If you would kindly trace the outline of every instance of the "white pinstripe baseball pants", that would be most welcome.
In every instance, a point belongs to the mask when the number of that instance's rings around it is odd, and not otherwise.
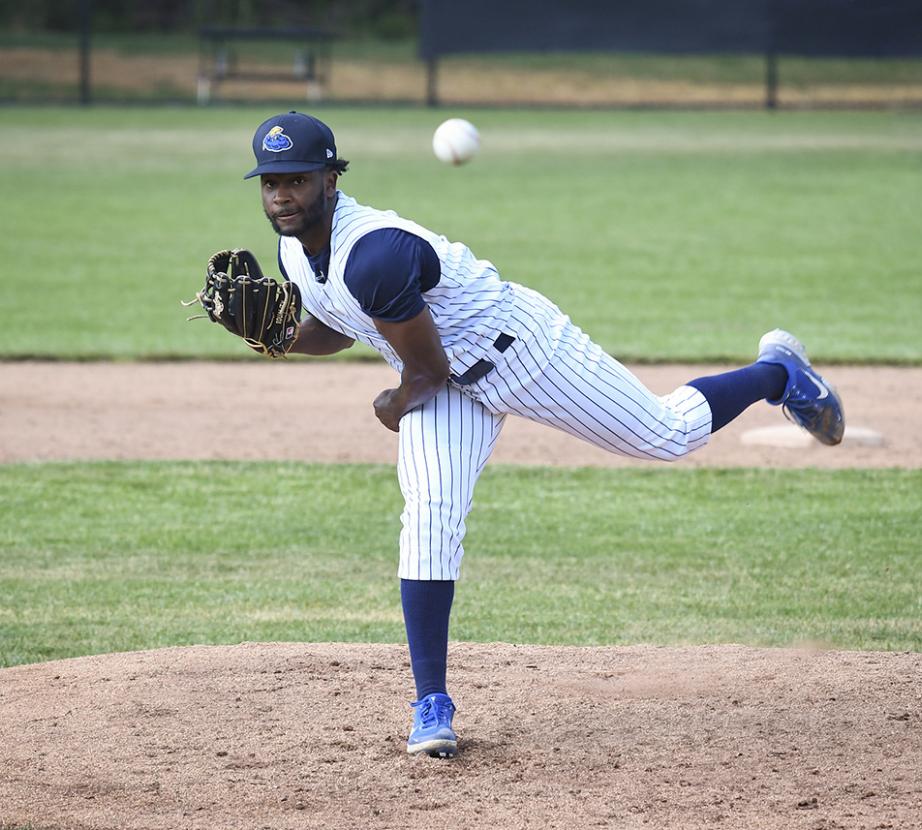
[[[519,306],[509,327],[516,340],[504,354],[492,356],[497,367],[477,383],[460,388],[450,384],[426,403],[403,416],[400,423],[398,477],[405,502],[400,539],[399,578],[419,580],[456,580],[460,572],[466,518],[471,508],[474,486],[495,445],[507,414],[515,414],[562,430],[609,451],[637,458],[675,461],[707,443],[710,436],[711,412],[705,397],[695,388],[684,385],[665,397],[654,396],[633,374],[594,343],[544,296],[516,285]]]

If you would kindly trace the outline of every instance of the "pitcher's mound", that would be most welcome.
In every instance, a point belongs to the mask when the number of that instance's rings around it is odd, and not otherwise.
[[[777,828],[908,827],[922,824],[922,715],[918,679],[922,674],[922,654],[765,650],[733,646],[685,648],[573,648],[458,644],[451,647],[450,668],[461,754],[451,762],[406,756],[411,680],[404,647],[384,645],[246,644],[98,656],[0,670],[0,828],[208,828],[586,828]]]

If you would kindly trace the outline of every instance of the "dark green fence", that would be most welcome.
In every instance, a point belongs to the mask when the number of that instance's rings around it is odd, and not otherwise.
[[[542,5],[541,26],[502,30],[502,19],[483,27],[483,9],[515,10],[518,0],[501,3],[424,1],[419,9],[414,0],[302,2],[225,0],[156,0],[142,4],[121,0],[38,0],[32,3],[0,6],[0,101],[36,103],[101,103],[330,102],[605,107],[761,107],[767,104],[787,108],[854,107],[916,107],[922,105],[922,58],[907,49],[875,50],[885,29],[869,27],[865,48],[845,56],[818,46],[819,54],[763,48],[765,41],[743,34],[750,0],[721,0],[735,12],[721,23],[720,37],[707,39],[699,26],[694,44],[676,38],[687,25],[664,27],[673,39],[668,50],[656,48],[656,38],[665,36],[642,17],[654,7],[619,3],[559,2]],[[581,9],[631,10],[632,42],[575,42],[580,22],[573,14]],[[806,22],[801,29],[786,27],[788,43],[818,35]],[[554,12],[570,15],[570,26],[547,26]],[[441,8],[447,31],[440,34],[432,15]],[[765,31],[764,21],[754,15],[748,20],[757,34]],[[466,30],[451,16],[463,7],[467,16]],[[903,38],[922,37],[922,28],[906,28]],[[686,15],[697,8],[695,2],[686,2]]]

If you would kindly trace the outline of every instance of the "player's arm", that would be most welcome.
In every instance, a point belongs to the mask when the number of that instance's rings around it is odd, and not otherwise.
[[[383,425],[395,432],[399,430],[399,421],[404,414],[432,398],[445,384],[450,374],[449,363],[428,307],[424,307],[422,311],[411,319],[400,322],[389,322],[374,318],[376,328],[394,349],[403,362],[400,385],[396,388],[383,390],[374,401],[375,414]]]
[[[366,234],[353,247],[344,271],[344,281],[349,291],[402,361],[401,383],[397,388],[384,390],[374,400],[375,415],[388,428],[397,432],[400,419],[405,413],[429,400],[445,385],[450,373],[449,363],[423,293],[437,285],[441,276],[438,256],[430,244],[414,234],[395,228],[382,228]]]
[[[308,355],[330,355],[351,347],[355,343],[353,339],[327,326],[306,312],[305,318],[299,325],[297,335],[290,351]]]

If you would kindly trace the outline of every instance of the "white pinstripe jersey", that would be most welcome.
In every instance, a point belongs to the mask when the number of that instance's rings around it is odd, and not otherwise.
[[[441,281],[422,295],[434,319],[453,374],[460,375],[483,358],[496,367],[468,385],[445,384],[432,399],[402,415],[399,432],[398,477],[405,500],[400,541],[401,558],[398,573],[404,579],[458,579],[466,517],[471,507],[475,482],[491,454],[507,414],[514,414],[559,429],[604,449],[632,457],[675,460],[708,442],[712,413],[701,391],[686,385],[661,398],[652,393],[624,367],[595,344],[549,298],[518,284],[501,280],[491,262],[476,259],[470,250],[399,216],[360,205],[340,191],[333,221],[327,280],[319,282],[298,239],[281,236],[278,256],[286,274],[300,288],[304,308],[327,326],[375,348],[399,372],[401,361],[344,283],[346,261],[357,241],[371,231],[393,227],[415,234],[432,245],[440,261]],[[500,333],[515,338],[503,351],[493,347]]]
[[[511,284],[502,281],[492,263],[477,259],[466,245],[454,242],[390,211],[382,211],[358,204],[354,199],[338,190],[331,231],[329,271],[324,282],[318,281],[300,242],[295,237],[279,237],[279,257],[288,278],[298,286],[305,310],[329,327],[374,348],[399,372],[403,367],[400,358],[375,327],[372,318],[365,313],[344,282],[345,268],[350,252],[358,240],[371,231],[386,228],[398,228],[420,237],[432,246],[439,258],[441,274],[438,284],[422,294],[434,321],[453,374],[460,375],[487,355],[497,336],[505,331],[514,306],[514,292]]]

